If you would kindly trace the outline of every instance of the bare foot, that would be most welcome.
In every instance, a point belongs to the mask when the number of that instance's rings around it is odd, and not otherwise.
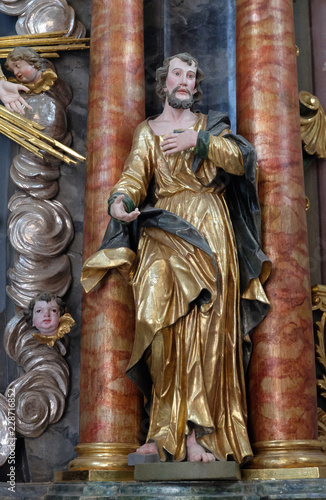
[[[156,444],[153,442],[149,442],[151,443],[146,443],[137,449],[136,452],[142,454],[157,454],[158,452]]]
[[[201,445],[196,442],[194,429],[188,436],[187,439],[187,461],[194,462],[199,462],[201,461],[206,462],[215,461],[215,456],[211,453],[206,451]]]

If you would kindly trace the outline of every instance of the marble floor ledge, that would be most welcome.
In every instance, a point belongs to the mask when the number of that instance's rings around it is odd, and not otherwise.
[[[176,500],[210,500],[215,498],[221,500],[305,500],[309,499],[326,500],[326,479],[305,479],[301,480],[239,481],[211,481],[155,482],[89,482],[79,483],[75,482],[55,483],[35,483],[15,484],[15,492],[9,491],[7,483],[0,483],[0,500],[92,500],[163,500],[169,498]]]

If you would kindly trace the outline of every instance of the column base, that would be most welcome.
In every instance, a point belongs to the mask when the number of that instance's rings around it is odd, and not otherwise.
[[[288,440],[284,441],[278,440],[272,441],[263,441],[255,443],[252,446],[255,456],[245,465],[245,469],[277,469],[300,468],[326,468],[326,455],[322,450],[322,444],[317,440]]]
[[[317,479],[326,478],[326,467],[294,467],[296,468],[272,469],[241,469],[241,479],[245,481],[248,480],[290,480],[313,479]]]
[[[113,443],[81,443],[74,449],[79,456],[69,463],[69,473],[76,473],[84,472],[85,480],[93,481],[110,480],[120,481],[133,479],[133,467],[128,466],[128,454],[136,451],[137,444]],[[97,477],[106,478],[110,477],[110,479],[96,479]]]

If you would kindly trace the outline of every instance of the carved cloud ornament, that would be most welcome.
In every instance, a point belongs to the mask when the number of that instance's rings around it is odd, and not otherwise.
[[[62,340],[58,340],[53,347],[39,342],[34,336],[35,329],[27,325],[23,312],[20,312],[9,322],[5,330],[4,344],[7,353],[26,373],[11,383],[6,390],[6,394],[11,391],[15,394],[16,401],[15,416],[16,432],[24,437],[36,437],[43,433],[47,426],[59,420],[63,413],[65,406],[65,399],[67,395],[69,382],[69,368],[63,357],[66,353],[66,348]]]
[[[7,460],[9,456],[10,452],[10,445],[11,441],[10,432],[10,428],[9,430],[10,424],[8,418],[9,410],[8,406],[7,399],[4,395],[0,394],[0,466],[4,464]]]
[[[23,142],[11,165],[10,176],[17,190],[9,202],[8,238],[15,252],[13,268],[8,270],[8,281],[7,294],[19,308],[25,308],[40,291],[45,290],[55,295],[64,296],[70,286],[72,278],[67,248],[73,237],[73,223],[67,210],[58,200],[53,200],[58,190],[59,169],[62,159],[45,153],[41,158],[37,148],[31,151],[25,148]],[[15,406],[15,432],[26,437],[39,437],[49,425],[58,421],[64,411],[69,382],[69,368],[63,357],[66,353],[66,339],[61,337],[72,327],[73,318],[64,318],[54,338],[43,338],[36,329],[28,325],[21,310],[6,326],[4,343],[7,354],[26,372],[8,385],[5,395],[0,395],[0,465],[6,461],[10,453],[10,443],[15,441],[15,436],[10,438],[8,411],[9,394],[14,394]],[[41,130],[66,148],[70,145],[71,137],[67,124],[66,109],[72,98],[71,90],[65,82],[53,76],[54,66],[48,61],[43,69],[42,87],[33,88],[24,98],[33,109],[25,109],[25,117],[39,123]],[[82,38],[87,30],[75,17],[75,13],[65,0],[1,0],[0,12],[17,17],[16,30],[19,35],[66,31],[66,36]]]
[[[38,291],[44,290],[62,297],[67,291],[72,281],[69,259],[65,254],[67,248],[73,237],[73,225],[67,209],[58,201],[50,199],[56,195],[58,188],[57,180],[60,174],[59,166],[62,161],[45,153],[43,159],[21,146],[11,165],[10,174],[12,181],[21,191],[13,195],[9,201],[8,207],[11,213],[8,222],[8,236],[13,247],[17,253],[13,268],[7,272],[9,283],[7,293],[18,306],[25,307]],[[44,131],[52,137],[67,145],[71,143],[71,135],[67,127],[66,108],[72,98],[70,87],[58,77],[50,88],[37,95],[33,91],[23,96],[33,109],[26,111],[26,117],[37,122],[44,127]]]
[[[7,293],[17,306],[26,307],[32,298],[41,290],[45,289],[54,294],[62,296],[66,293],[71,283],[70,262],[68,256],[63,253],[73,238],[73,224],[69,213],[61,203],[55,200],[38,200],[25,194],[15,194],[8,203],[11,214],[8,221],[8,234],[11,244],[18,254],[14,267],[8,271],[8,277],[10,284],[7,288]]]
[[[19,16],[16,25],[16,30],[18,35],[66,30],[68,35],[74,36],[80,38],[85,36],[86,30],[82,23],[75,19],[75,13],[72,7],[70,7],[66,0],[2,0],[0,3],[0,12],[14,16]]]

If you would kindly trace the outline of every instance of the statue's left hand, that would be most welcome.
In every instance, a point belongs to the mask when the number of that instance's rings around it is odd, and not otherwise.
[[[19,91],[28,91],[29,89],[23,85],[19,84],[12,83],[5,80],[0,80],[0,98],[5,106],[9,111],[14,111],[19,113],[23,115],[25,114],[24,107],[29,108],[27,109],[32,109],[30,105],[26,102],[20,94]]]
[[[123,200],[125,196],[122,194],[118,196],[112,204],[110,208],[110,215],[116,219],[127,223],[131,222],[135,220],[139,217],[140,213],[139,209],[137,208],[136,207],[134,211],[128,213],[123,202]]]
[[[198,133],[192,129],[188,129],[184,131],[179,133],[174,132],[166,135],[161,143],[161,147],[164,153],[168,155],[182,151],[196,146]]]

